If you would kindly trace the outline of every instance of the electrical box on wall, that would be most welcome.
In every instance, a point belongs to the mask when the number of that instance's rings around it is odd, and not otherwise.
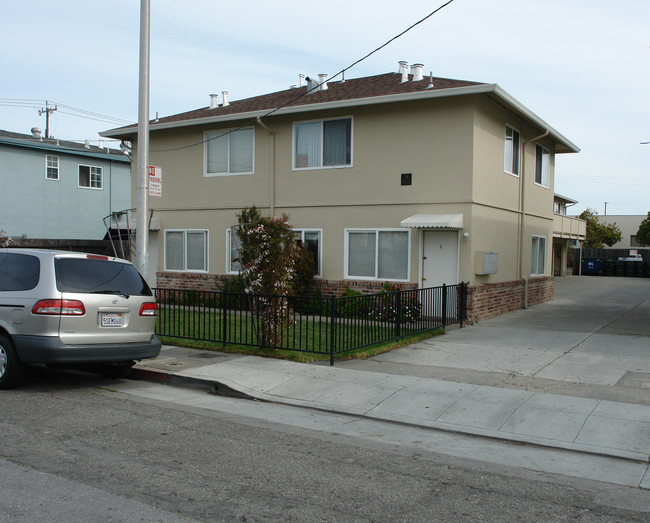
[[[498,252],[492,252],[476,251],[475,270],[475,274],[480,275],[496,274],[498,266]]]

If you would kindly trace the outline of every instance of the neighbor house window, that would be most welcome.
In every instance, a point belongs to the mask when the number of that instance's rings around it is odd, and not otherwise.
[[[350,166],[352,162],[352,118],[347,118],[298,123],[294,124],[294,169]]]
[[[248,128],[229,131],[214,131],[205,133],[205,176],[214,176],[252,174],[254,170],[254,128]]]
[[[59,180],[59,156],[47,155],[46,158],[46,179],[51,180]]]
[[[531,266],[531,275],[544,275],[545,271],[546,242],[546,238],[541,236],[533,236],[532,241]]]
[[[85,188],[102,189],[103,185],[103,168],[94,166],[79,165],[79,179],[78,183],[79,187]]]
[[[208,236],[208,230],[166,230],[164,239],[165,243],[164,251],[165,253],[165,270],[174,271],[203,272],[208,270],[207,258]]]
[[[550,155],[549,151],[540,145],[536,145],[536,153],[535,176],[535,183],[548,188],[549,183],[550,161]]]
[[[293,229],[296,239],[302,243],[312,254],[315,262],[315,271],[314,275],[320,277],[321,275],[321,259],[322,255],[321,248],[321,243],[322,231],[318,229]]]
[[[227,273],[238,274],[241,272],[241,265],[238,260],[239,254],[239,248],[240,242],[236,230],[228,229],[227,232],[227,241],[226,250],[227,254],[226,261]]]
[[[520,136],[519,132],[510,126],[506,126],[505,139],[504,169],[507,173],[519,176],[520,152]]]
[[[346,230],[346,255],[345,278],[396,280],[409,281],[409,266],[410,236],[409,231],[389,229],[365,229],[361,230]]]

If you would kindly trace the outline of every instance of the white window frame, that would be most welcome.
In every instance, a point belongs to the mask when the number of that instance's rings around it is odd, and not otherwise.
[[[252,175],[255,171],[255,146],[256,136],[255,127],[244,127],[240,129],[225,129],[206,131],[204,134],[204,160],[203,173],[204,177],[222,177],[229,176]],[[241,131],[252,131],[251,160],[251,171],[231,172],[230,157],[230,139],[232,134]],[[225,136],[228,140],[228,144],[227,148],[228,152],[227,166],[228,170],[223,172],[218,172],[214,173],[208,172],[208,149],[210,141]]]
[[[354,118],[351,115],[311,120],[298,121],[293,123],[292,142],[292,171],[302,171],[328,169],[341,169],[353,167],[354,159]],[[338,120],[350,120],[350,163],[337,165],[323,165],[324,145],[323,143],[324,139],[323,126],[325,121],[335,121]],[[320,152],[321,156],[319,165],[310,167],[296,167],[296,130],[297,126],[311,123],[320,123],[320,137],[321,143]]]
[[[226,230],[226,273],[237,275],[241,273],[241,269],[236,269],[236,270],[232,268],[232,239],[235,232],[231,227]]]
[[[354,280],[385,281],[406,282],[410,282],[411,272],[411,230],[402,228],[346,228],[344,231],[345,235],[344,254],[344,278]],[[379,246],[379,234],[382,232],[398,232],[407,234],[407,262],[406,272],[407,274],[405,279],[393,278],[378,278],[379,266],[379,258],[378,254]],[[376,236],[375,249],[375,264],[373,277],[349,275],[349,237],[351,233],[368,233],[374,231]]]
[[[516,128],[506,123],[504,137],[504,172],[513,176],[519,177],[521,169],[521,134]],[[515,132],[517,136],[517,162],[516,169],[514,169],[515,153],[514,140]],[[508,137],[508,130],[512,131],[512,138]],[[509,142],[511,142],[510,148],[509,146]]]
[[[46,155],[45,162],[45,180],[58,181],[60,180],[59,156],[53,155]],[[55,170],[56,172],[56,177],[49,177],[50,169]],[[50,165],[50,160],[55,161],[56,165]]]
[[[540,276],[544,276],[545,274],[547,256],[546,247],[546,236],[534,235],[532,236],[531,251],[531,277]],[[540,243],[543,243],[543,263],[542,272],[539,272],[539,263]]]
[[[319,270],[317,274],[313,276],[317,278],[322,278],[322,264],[323,242],[323,229],[313,228],[292,228],[293,232],[300,234],[300,241],[304,244],[305,233],[318,233],[318,253],[317,266]]]
[[[163,249],[164,255],[164,271],[169,272],[198,273],[207,273],[209,270],[209,229],[164,229],[164,245]],[[188,261],[187,237],[188,233],[204,233],[204,269],[187,269]],[[183,232],[183,269],[172,269],[168,268],[167,251],[167,243],[168,233],[176,233]]]
[[[78,187],[84,189],[99,190],[103,190],[103,167],[83,164],[78,164]],[[81,185],[80,175],[80,171],[82,167],[89,168],[89,186]],[[93,184],[93,176],[95,176],[95,180],[99,180],[99,186],[97,183]]]
[[[550,173],[550,151],[546,148],[539,144],[536,144],[535,153],[535,183],[539,186],[547,188],[549,187]],[[541,171],[539,171],[540,165],[538,158],[540,151],[542,155],[541,160]],[[538,181],[538,173],[539,175],[540,181]]]

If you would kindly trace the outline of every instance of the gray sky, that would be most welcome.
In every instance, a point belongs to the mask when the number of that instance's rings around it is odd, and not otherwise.
[[[646,214],[650,209],[650,145],[639,144],[650,139],[650,2],[646,0],[493,0],[456,0],[434,16],[345,74],[349,78],[397,71],[398,60],[424,63],[424,74],[498,84],[582,149],[579,154],[557,155],[555,192],[579,200],[575,214],[589,206],[602,215],[607,200],[607,214]],[[374,0],[311,2],[246,0],[224,3],[209,0],[151,0],[151,117],[169,115],[209,105],[209,94],[228,90],[231,101],[284,89],[298,82],[298,75],[335,74],[443,4],[445,0],[393,2]],[[32,126],[45,127],[45,118],[37,113],[47,100],[64,105],[51,118],[50,131],[56,138],[78,140],[98,140],[98,131],[120,126],[71,109],[76,108],[132,122],[137,121],[138,81],[139,0],[74,1],[25,0],[5,4],[0,21],[0,42],[3,52],[0,92],[0,129],[28,133]]]

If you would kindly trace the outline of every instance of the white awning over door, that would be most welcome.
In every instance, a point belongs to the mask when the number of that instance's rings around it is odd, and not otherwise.
[[[441,228],[448,229],[463,229],[463,214],[416,214],[402,221],[401,222],[401,227],[408,228],[430,228],[437,229]]]

